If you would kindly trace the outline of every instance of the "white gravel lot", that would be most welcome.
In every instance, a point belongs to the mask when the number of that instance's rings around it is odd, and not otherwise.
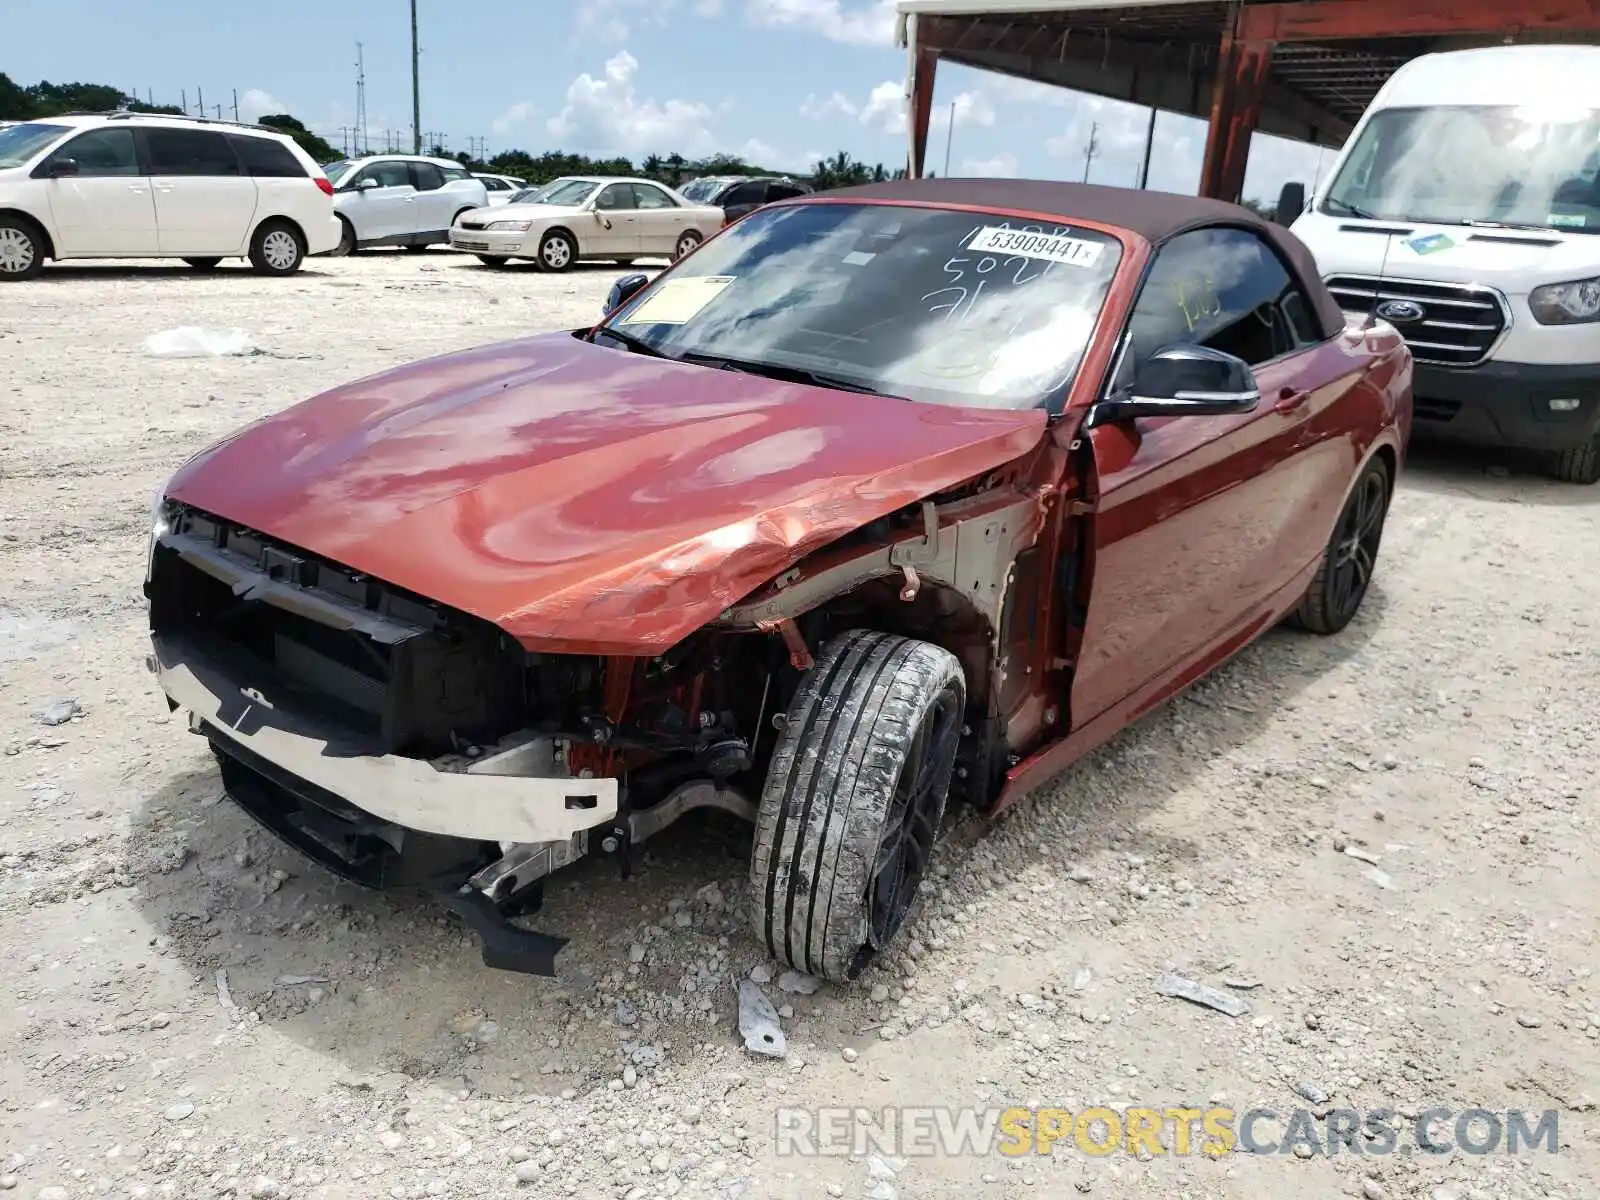
[[[208,752],[166,710],[144,668],[142,572],[150,494],[181,459],[232,428],[345,379],[437,352],[592,320],[616,270],[491,272],[444,252],[314,261],[298,278],[265,281],[239,269],[69,267],[0,294],[0,955],[6,988],[0,1031],[0,1189],[35,1197],[719,1196],[1249,1198],[1591,1199],[1600,1193],[1600,953],[1599,488],[1577,489],[1457,456],[1414,460],[1396,497],[1375,591],[1356,626],[1332,641],[1278,632],[989,828],[969,819],[949,834],[933,891],[899,955],[853,988],[785,995],[788,1059],[752,1061],[735,1036],[732,980],[764,962],[737,915],[749,835],[735,824],[691,820],[661,839],[628,882],[596,864],[554,883],[538,925],[573,937],[560,983],[486,971],[470,938],[432,910],[338,885],[223,802]],[[1559,1153],[1093,1157],[1065,1142],[1049,1157],[778,1156],[774,1112],[779,1105],[1207,1105],[1558,1111]],[[249,329],[262,354],[207,360],[155,360],[139,350],[146,335],[186,324]],[[1154,992],[1163,969],[1236,991],[1252,1011],[1235,1019]],[[84,711],[67,725],[45,726],[32,714],[64,698]]]

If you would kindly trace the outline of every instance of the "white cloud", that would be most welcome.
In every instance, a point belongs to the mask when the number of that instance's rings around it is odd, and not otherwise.
[[[867,102],[858,112],[861,123],[887,134],[904,134],[908,127],[908,116],[903,83],[887,81],[876,86],[869,95]],[[952,102],[955,110],[955,122],[958,130],[974,125],[988,127],[996,122],[996,108],[986,92],[980,88],[959,93],[952,101],[936,106],[930,115],[930,130],[944,129],[949,125]]]
[[[585,153],[599,152],[628,154],[680,152],[691,158],[713,153],[719,148],[708,126],[713,111],[703,103],[671,98],[659,103],[651,98],[639,99],[633,86],[639,62],[624,49],[607,61],[600,78],[583,72],[568,86],[563,109],[547,121],[547,130],[565,149]]]
[[[261,116],[290,113],[294,110],[265,90],[254,88],[250,88],[240,94],[238,103],[239,117],[242,121],[253,123],[259,120]]]
[[[855,104],[841,93],[836,91],[827,98],[820,100],[813,94],[808,95],[799,110],[803,117],[813,120],[820,120],[835,116],[855,116],[858,110]]]
[[[1019,171],[1019,162],[1014,154],[1003,152],[990,157],[984,158],[969,158],[962,160],[960,166],[962,175],[969,177],[996,178],[1015,178]]]
[[[746,10],[751,22],[761,26],[805,30],[839,43],[892,47],[897,0],[746,0]]]
[[[631,33],[636,21],[647,25],[660,26],[666,23],[667,13],[673,6],[672,0],[581,0],[575,5],[576,13],[573,36],[576,41],[600,41],[615,44],[622,42]]]
[[[536,108],[530,101],[519,101],[491,120],[491,130],[497,134],[506,134],[524,123],[536,114]]]

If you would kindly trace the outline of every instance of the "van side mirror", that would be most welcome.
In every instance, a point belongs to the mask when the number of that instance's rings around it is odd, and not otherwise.
[[[1138,367],[1132,386],[1124,394],[1108,397],[1096,404],[1085,421],[1088,427],[1141,417],[1224,415],[1252,412],[1260,402],[1260,389],[1249,365],[1239,358],[1204,346],[1175,342],[1158,349]]]
[[[1286,227],[1290,225],[1305,211],[1307,196],[1306,188],[1303,182],[1290,182],[1285,184],[1281,190],[1275,213],[1275,221]]]
[[[649,281],[649,276],[642,273],[633,273],[619,278],[611,288],[604,306],[602,316],[609,315],[639,292]]]

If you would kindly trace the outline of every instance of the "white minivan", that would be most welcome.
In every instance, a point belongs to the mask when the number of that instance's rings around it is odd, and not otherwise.
[[[1401,331],[1414,353],[1415,436],[1544,451],[1557,478],[1584,484],[1600,481],[1600,45],[1511,45],[1424,55],[1401,67],[1380,90],[1292,231],[1312,250],[1326,282],[1347,312],[1381,317]]]
[[[0,282],[36,276],[46,259],[180,258],[198,269],[213,269],[223,258],[246,257],[261,274],[284,275],[298,270],[306,256],[333,251],[339,240],[330,184],[319,167],[288,135],[263,127],[185,117],[121,112],[55,117],[0,128]]]

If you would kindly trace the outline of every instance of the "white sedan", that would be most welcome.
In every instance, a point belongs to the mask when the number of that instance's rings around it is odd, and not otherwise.
[[[542,270],[565,271],[581,260],[608,259],[625,266],[642,257],[678,259],[722,227],[726,217],[721,209],[695,204],[662,185],[646,179],[603,177],[570,177],[554,181],[526,199],[499,207],[478,209],[460,215],[449,232],[451,247],[475,253],[486,265],[498,267],[515,258],[532,259]]]

